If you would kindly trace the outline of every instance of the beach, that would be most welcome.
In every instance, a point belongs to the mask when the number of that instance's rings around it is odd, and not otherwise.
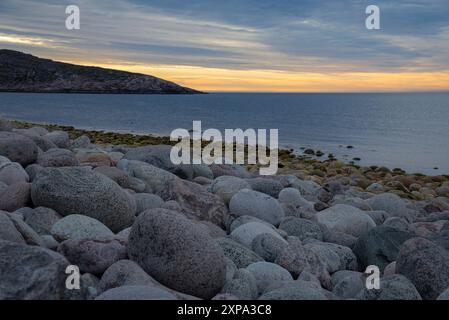
[[[279,150],[279,168],[276,176],[259,176],[257,166],[223,165],[173,165],[169,156],[172,143],[165,137],[106,132],[54,125],[40,125],[2,119],[0,125],[0,275],[0,299],[42,299],[105,300],[149,299],[184,300],[206,299],[223,300],[330,300],[449,299],[449,241],[449,176],[439,175],[408,174],[402,170],[373,166],[367,167],[341,161],[333,157],[321,160],[289,150]],[[366,282],[373,275],[366,270],[375,266],[382,287],[373,290]],[[68,285],[66,279],[79,273],[79,290],[75,280]]]

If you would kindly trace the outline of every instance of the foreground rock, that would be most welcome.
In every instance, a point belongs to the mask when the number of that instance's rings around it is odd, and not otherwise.
[[[86,216],[73,214],[63,218],[55,222],[51,229],[51,234],[56,240],[60,241],[64,241],[70,239],[79,239],[95,237],[106,236],[112,236],[113,232],[100,222],[97,220]]]
[[[436,299],[443,291],[449,287],[449,252],[428,240],[421,238],[413,238],[405,242],[401,247],[397,259],[396,272],[405,276],[413,283],[421,295],[423,299]]]
[[[176,296],[168,291],[158,287],[152,286],[121,286],[123,287],[114,288],[107,291],[98,296],[95,300],[177,300]]]
[[[34,246],[22,245],[7,241],[0,241],[0,300],[10,299],[27,300],[46,300],[61,299],[65,289],[65,281],[67,276],[65,270],[68,264],[67,260],[62,256],[50,250]]]
[[[128,250],[129,257],[140,265],[147,273],[158,281],[172,289],[188,294],[206,299],[211,298],[219,292],[225,283],[226,270],[223,251],[208,234],[177,212],[164,209],[153,209],[145,212],[140,215],[133,226],[129,237]]]
[[[91,217],[100,221],[113,231],[117,232],[130,226],[134,219],[134,209],[130,197],[113,181],[101,174],[92,171],[86,168],[76,167],[70,167],[66,168],[49,168],[39,171],[33,182],[31,193],[33,202],[35,206],[42,206],[54,209],[59,213],[65,216],[72,214],[81,214]]]

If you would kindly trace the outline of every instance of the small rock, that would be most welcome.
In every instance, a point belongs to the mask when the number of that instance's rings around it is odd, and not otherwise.
[[[135,201],[136,199],[137,210],[137,214],[141,214],[140,213],[149,209],[160,208],[162,207],[164,203],[163,199],[158,196],[153,194],[139,193],[134,195]]]
[[[233,261],[238,268],[245,268],[249,265],[256,262],[263,261],[263,259],[254,252],[248,248],[233,240],[229,238],[223,238],[225,237],[221,238],[214,239],[220,246],[224,253],[226,257]]]
[[[276,264],[267,262],[257,262],[248,266],[246,269],[248,271],[253,275],[256,280],[259,294],[263,293],[265,290],[271,283],[281,281],[285,281],[294,280],[290,274],[287,270]]]
[[[51,229],[51,234],[56,240],[60,241],[64,241],[70,239],[79,239],[96,237],[101,236],[114,236],[113,232],[104,225],[99,221],[95,219],[82,215],[78,215],[74,214],[65,217],[61,219],[54,223]]]
[[[246,189],[251,189],[250,185],[243,179],[232,176],[220,176],[213,181],[211,185],[211,192],[220,197],[228,205],[231,199],[231,198],[241,190]]]
[[[256,222],[249,222],[235,229],[230,235],[231,238],[251,249],[253,240],[259,235],[267,233],[272,235],[285,243],[287,242],[273,229],[269,227],[264,224]]]

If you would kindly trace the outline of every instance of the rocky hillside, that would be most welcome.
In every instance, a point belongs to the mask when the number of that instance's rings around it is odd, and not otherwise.
[[[85,93],[128,93],[151,94],[193,94],[201,92],[188,88],[180,86],[174,83],[152,76],[102,68],[82,66],[42,59],[31,55],[15,51],[7,50],[0,50],[0,91],[21,92]]]

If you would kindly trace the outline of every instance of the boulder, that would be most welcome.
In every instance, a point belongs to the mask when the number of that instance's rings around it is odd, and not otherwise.
[[[284,188],[282,184],[276,180],[264,178],[258,177],[260,178],[256,178],[248,179],[246,180],[250,187],[247,189],[251,189],[268,195],[274,198],[278,198],[279,194],[283,189]]]
[[[69,167],[67,168],[47,168],[39,172],[33,182],[31,192],[32,199],[35,206],[42,206],[51,208],[64,216],[72,214],[81,214],[91,217],[100,221],[113,231],[116,232],[130,226],[134,219],[135,209],[129,195],[113,181],[103,175],[81,167]]]
[[[365,268],[370,265],[376,265],[382,270],[390,263],[396,260],[401,244],[414,236],[410,233],[393,228],[384,226],[377,226],[359,238],[356,243],[354,248],[354,252],[357,256],[362,268]]]
[[[383,277],[380,281],[381,285],[379,290],[369,290],[365,288],[359,292],[355,298],[362,300],[422,300],[421,296],[413,284],[405,277],[402,275],[396,274],[392,275]]]
[[[19,163],[13,162],[8,162],[10,163],[6,163],[0,164],[0,181],[3,182],[8,185],[21,182],[29,182],[29,177],[27,173],[22,167]]]
[[[258,292],[257,281],[252,273],[245,269],[239,269],[234,275],[233,279],[226,282],[222,290],[222,293],[230,294],[241,300],[255,300],[259,296]]]
[[[231,238],[251,249],[253,240],[260,234],[270,234],[275,237],[287,244],[287,243],[274,229],[269,227],[264,224],[256,222],[251,222],[244,224],[234,230],[230,235]]]
[[[323,240],[323,235],[321,229],[317,223],[306,219],[298,218],[293,216],[289,216],[282,220],[281,225],[280,223],[279,229],[286,231],[288,235],[295,236],[302,240],[309,238],[312,238],[321,241]]]
[[[138,215],[139,214],[144,211],[149,210],[147,209],[161,208],[164,203],[163,199],[158,196],[153,194],[139,193],[134,195],[135,201],[136,201],[137,209],[136,211]]]
[[[126,241],[120,237],[110,236],[99,236],[101,237],[85,238],[72,238],[61,243],[58,248],[58,252],[64,256],[70,263],[79,267],[80,271],[84,273],[101,274],[114,263],[120,260],[127,258],[126,245]]]
[[[21,244],[25,244],[25,241],[23,237],[19,231],[18,231],[13,223],[10,219],[7,213],[0,211],[0,240],[13,242]]]
[[[232,197],[229,204],[229,208],[232,213],[238,216],[248,215],[253,216],[277,226],[281,221],[284,216],[284,213],[277,200],[270,196],[259,192],[247,189],[243,189]]]
[[[406,217],[408,212],[407,206],[404,200],[397,195],[392,193],[382,193],[376,195],[368,200],[367,201],[370,205],[373,210],[381,210],[385,211],[391,215],[389,216],[402,217]]]
[[[20,163],[24,167],[36,161],[38,154],[38,148],[36,144],[30,139],[22,135],[16,133],[0,131],[0,156],[3,156],[9,159],[11,161]]]
[[[279,254],[283,251],[284,248],[288,246],[288,243],[271,234],[267,233],[263,233],[255,237],[252,242],[252,250],[266,261],[269,262],[274,262]]]
[[[163,284],[175,290],[205,299],[211,298],[220,291],[225,282],[226,268],[223,251],[217,243],[206,233],[179,213],[165,209],[151,209],[139,215],[131,230],[128,246],[128,256],[135,261],[150,275]]]
[[[20,182],[10,185],[3,189],[0,195],[0,210],[8,211],[9,212],[13,212],[21,208],[26,207],[31,203],[31,183]]]
[[[214,240],[219,244],[223,251],[226,257],[233,261],[238,268],[245,268],[249,265],[255,262],[262,261],[264,260],[254,252],[248,248],[233,240],[229,238],[223,238],[218,238]]]
[[[65,167],[76,166],[78,165],[78,161],[72,151],[66,149],[52,148],[45,152],[38,155],[37,164],[43,167]]]
[[[63,131],[52,131],[54,132],[47,133],[45,136],[48,140],[55,144],[58,148],[67,149],[70,147],[70,139],[68,133],[67,133]]]
[[[241,190],[246,189],[251,189],[250,185],[243,179],[232,176],[220,176],[213,181],[211,185],[211,192],[220,197],[228,205],[233,196]]]
[[[248,266],[246,269],[248,271],[253,275],[256,280],[259,295],[263,293],[267,287],[273,283],[284,281],[292,281],[293,279],[289,272],[287,270],[276,264],[268,262],[257,262]]]
[[[103,236],[114,236],[113,232],[104,225],[99,221],[90,217],[82,215],[73,214],[65,217],[59,220],[54,223],[51,229],[51,234],[56,240],[60,241],[64,241],[70,239],[79,239],[96,237]]]
[[[299,280],[298,281],[290,282],[286,284],[279,288],[270,291],[265,293],[259,297],[259,300],[328,300],[322,289],[317,287],[314,283]]]
[[[428,240],[421,238],[412,238],[403,243],[400,249],[396,262],[396,272],[405,276],[413,283],[423,299],[428,300],[436,299],[445,289],[449,287],[449,252]]]
[[[316,211],[313,203],[308,201],[301,195],[300,191],[294,188],[284,188],[279,194],[279,202],[281,205],[286,216],[304,217],[308,218],[314,215]]]
[[[40,235],[50,235],[52,226],[58,221],[62,218],[57,212],[49,208],[39,207],[32,210],[26,211],[23,215],[24,221]]]
[[[0,300],[56,300],[62,298],[65,288],[65,283],[67,276],[65,272],[68,263],[66,259],[59,254],[45,248],[25,245],[7,241],[0,241]]]
[[[121,286],[123,287],[114,288],[107,291],[95,298],[95,300],[177,300],[176,296],[164,289],[158,287],[152,286]]]
[[[358,237],[367,232],[376,226],[375,222],[363,211],[357,208],[350,206],[341,204],[337,204],[316,214],[317,222],[323,224],[331,230],[342,232]]]

